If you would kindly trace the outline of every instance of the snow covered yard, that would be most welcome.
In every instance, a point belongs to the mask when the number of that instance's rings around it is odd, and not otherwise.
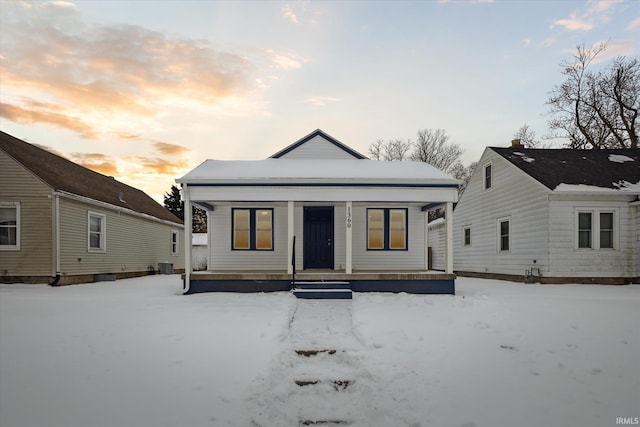
[[[588,285],[528,285],[459,277],[456,296],[421,296],[402,294],[354,294],[354,301],[301,301],[288,294],[202,294],[181,297],[179,276],[154,276],[144,278],[58,288],[36,285],[0,285],[0,427],[225,426],[296,426],[305,421],[342,421],[359,426],[452,426],[456,427],[537,426],[615,426],[617,417],[640,417],[640,286],[613,287]]]

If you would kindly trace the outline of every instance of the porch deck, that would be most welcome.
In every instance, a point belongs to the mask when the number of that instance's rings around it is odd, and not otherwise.
[[[295,277],[296,282],[302,281],[313,282],[330,282],[334,281],[349,282],[351,290],[355,292],[403,292],[419,294],[455,294],[455,275],[433,270],[425,271],[396,271],[392,270],[370,271],[355,271],[350,274],[339,270],[305,270],[296,272]],[[270,271],[195,271],[191,273],[189,289],[184,293],[219,292],[264,292],[289,291],[292,287],[292,275],[285,271],[272,270]]]

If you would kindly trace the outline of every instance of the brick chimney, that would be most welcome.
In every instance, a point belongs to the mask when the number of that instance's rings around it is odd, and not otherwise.
[[[511,148],[518,149],[523,149],[525,148],[523,144],[521,143],[521,139],[513,139],[511,142]]]

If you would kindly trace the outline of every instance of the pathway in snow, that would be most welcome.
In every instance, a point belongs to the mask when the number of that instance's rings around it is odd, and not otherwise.
[[[368,391],[375,383],[367,370],[363,368],[364,347],[353,333],[351,310],[351,300],[308,300],[300,299],[295,302],[287,334],[283,338],[283,350],[275,359],[268,377],[261,379],[254,398],[260,411],[251,418],[256,426],[345,425],[358,425],[358,420],[365,413],[370,420],[370,412],[376,410],[366,398]]]

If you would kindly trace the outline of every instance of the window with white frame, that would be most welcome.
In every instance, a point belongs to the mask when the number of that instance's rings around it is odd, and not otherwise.
[[[463,227],[463,246],[470,246],[471,244],[471,227],[469,226],[465,226],[467,227]]]
[[[20,204],[14,204],[12,205],[0,205],[0,250],[20,250]]]
[[[91,252],[102,252],[106,251],[106,215],[90,212],[88,214],[88,250]]]
[[[617,211],[605,209],[578,209],[575,214],[576,232],[576,249],[616,249],[617,245]]]
[[[510,251],[510,218],[508,217],[498,219],[497,224],[498,250],[500,252],[506,252]]]
[[[179,253],[179,232],[176,230],[171,230],[171,254],[176,257]]]
[[[487,190],[492,188],[492,163],[488,163],[484,165],[483,170],[483,190]]]

